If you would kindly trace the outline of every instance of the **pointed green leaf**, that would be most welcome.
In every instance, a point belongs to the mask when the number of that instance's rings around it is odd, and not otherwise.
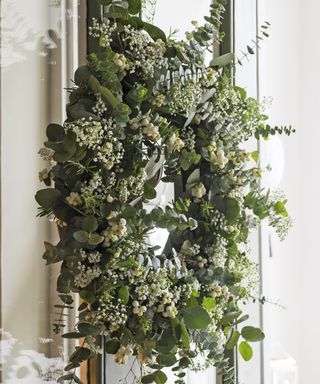
[[[130,294],[129,293],[129,288],[126,286],[121,286],[118,292],[118,296],[123,303],[123,304],[127,304],[128,303]]]
[[[228,350],[232,350],[237,344],[240,336],[240,333],[238,331],[234,331],[231,336],[231,337],[228,342],[226,346],[226,347]]]
[[[183,344],[186,349],[190,349],[190,340],[188,331],[184,323],[181,323],[181,339]]]
[[[225,54],[216,58],[211,61],[210,66],[217,67],[222,67],[227,65],[231,63],[234,59],[234,54],[232,53],[229,53]]]

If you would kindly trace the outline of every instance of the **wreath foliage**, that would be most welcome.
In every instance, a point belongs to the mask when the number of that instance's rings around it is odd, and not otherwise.
[[[270,128],[257,100],[247,97],[245,90],[233,85],[231,73],[235,60],[232,54],[217,57],[207,65],[205,58],[214,41],[221,41],[219,31],[225,1],[219,0],[213,5],[204,25],[196,25],[183,42],[138,18],[141,6],[140,0],[99,0],[107,8],[104,22],[94,21],[89,33],[99,42],[97,50],[88,56],[87,64],[76,71],[64,125],[50,124],[47,129],[47,140],[40,153],[51,165],[40,173],[40,178],[48,187],[37,192],[36,199],[40,206],[39,216],[53,215],[61,231],[61,241],[56,245],[46,242],[44,258],[48,264],[61,263],[61,271],[57,283],[57,290],[62,301],[60,317],[55,321],[54,330],[58,333],[64,326],[64,312],[73,304],[73,293],[80,294],[79,320],[72,332],[63,334],[64,338],[77,338],[82,341],[71,356],[66,375],[60,379],[81,382],[74,372],[81,363],[99,353],[102,335],[107,353],[114,354],[116,363],[125,364],[131,356],[141,365],[142,377],[136,378],[137,383],[164,383],[168,380],[162,368],[171,367],[176,375],[176,384],[184,383],[185,368],[200,369],[213,365],[219,368],[227,384],[232,382],[232,372],[224,353],[239,344],[239,350],[246,361],[253,355],[250,343],[262,340],[265,336],[259,328],[238,325],[249,318],[242,313],[242,304],[259,299],[257,266],[248,258],[248,236],[265,218],[283,238],[290,222],[285,206],[287,201],[281,194],[263,190],[260,181],[263,171],[259,166],[259,153],[245,151],[243,144],[251,138],[266,138],[271,134],[284,132],[290,134],[291,128]],[[145,204],[157,196],[156,187],[161,177],[161,182],[175,182],[177,199],[167,206],[147,210]],[[167,229],[170,238],[163,251],[148,242],[148,234],[157,228]]]

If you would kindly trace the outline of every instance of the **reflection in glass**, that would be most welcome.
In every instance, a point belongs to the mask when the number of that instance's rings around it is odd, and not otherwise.
[[[40,183],[37,179],[37,173],[46,166],[36,154],[45,138],[45,128],[49,121],[62,122],[67,94],[66,88],[71,86],[72,73],[78,64],[77,30],[78,26],[78,0],[31,0],[27,1],[15,0],[2,0],[1,5],[1,127],[2,131],[1,192],[2,219],[1,272],[2,287],[1,298],[1,338],[0,342],[1,362],[1,383],[54,383],[61,374],[69,352],[68,344],[64,343],[59,335],[57,339],[52,331],[52,324],[56,316],[54,307],[59,301],[55,291],[57,268],[47,267],[41,257],[44,239],[58,240],[55,225],[44,219],[36,219],[36,204],[34,200],[34,192],[40,188]]]

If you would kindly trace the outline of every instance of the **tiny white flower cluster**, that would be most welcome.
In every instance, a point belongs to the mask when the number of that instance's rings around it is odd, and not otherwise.
[[[271,206],[269,216],[269,221],[270,225],[274,228],[280,240],[283,241],[287,236],[289,231],[293,224],[292,218],[286,213],[284,214],[279,214],[273,206],[278,203],[286,202],[286,198],[284,193],[280,190],[273,190],[269,195],[268,204],[272,205]]]
[[[129,125],[130,123],[130,128],[135,131],[138,131],[145,135],[147,138],[153,141],[157,141],[161,138],[158,127],[155,126],[148,115],[145,115],[141,117],[136,117],[130,120]]]
[[[227,240],[223,237],[221,235],[217,234],[216,236],[215,243],[205,249],[205,251],[211,264],[216,268],[221,267],[219,268],[224,268],[227,260],[228,255],[227,244]]]
[[[130,73],[135,73],[140,71],[142,75],[148,78],[153,77],[156,68],[162,68],[167,66],[167,58],[163,57],[166,51],[166,44],[160,39],[156,40],[155,42],[150,38],[148,34],[143,31],[135,29],[129,25],[124,25],[124,34],[123,41],[125,45],[125,51],[131,59]]]
[[[81,190],[81,196],[88,210],[91,206],[91,204],[95,205],[97,201],[101,202],[107,199],[109,193],[116,184],[116,177],[114,173],[110,174],[107,180],[104,181],[100,171],[93,175],[91,179],[83,183]]]
[[[109,300],[105,302],[101,300],[99,306],[97,310],[97,319],[103,323],[107,322],[111,325],[108,328],[110,333],[116,331],[121,325],[125,324],[128,318],[127,315],[127,310],[125,306],[120,299],[116,299],[115,302]]]
[[[216,133],[221,141],[227,145],[231,143],[237,144],[247,140],[254,134],[260,122],[247,116],[243,116],[242,110],[243,106],[243,102],[241,96],[238,91],[233,88],[229,83],[225,82],[222,86],[217,87],[215,97],[211,99],[209,108],[200,113],[205,113],[209,111],[210,115],[209,119],[214,124]],[[254,104],[251,108],[255,108]]]
[[[101,253],[97,251],[93,251],[89,253],[87,253],[82,249],[80,250],[80,254],[81,256],[83,261],[88,260],[90,264],[96,264],[100,262],[101,260],[102,255]]]
[[[137,172],[135,176],[131,175],[126,179],[126,184],[128,189],[129,195],[134,196],[138,196],[144,193],[144,185],[147,179],[147,174],[144,168],[140,168]]]
[[[101,119],[104,116],[107,111],[107,107],[100,94],[96,95],[97,100],[95,105],[92,109],[94,113],[95,112]]]
[[[89,285],[92,281],[100,276],[102,272],[101,269],[98,265],[95,265],[87,267],[80,262],[79,263],[79,268],[80,272],[75,276],[74,282],[77,287],[83,288]]]
[[[174,114],[181,113],[187,117],[191,111],[194,110],[200,101],[202,94],[202,92],[200,84],[196,83],[192,80],[185,81],[187,82],[178,81],[174,84],[173,84],[169,90],[169,100],[168,106],[170,110]]]
[[[116,30],[117,26],[116,23],[112,24],[110,20],[107,20],[103,23],[99,23],[94,17],[93,20],[93,24],[89,29],[89,33],[92,37],[96,37],[100,38],[100,44],[106,47],[109,47],[112,41],[111,37],[113,32]]]
[[[110,223],[112,227],[109,227],[102,232],[102,236],[104,236],[104,241],[103,245],[106,247],[110,247],[112,243],[119,241],[119,239],[124,238],[127,233],[127,228],[126,223],[127,225],[126,219],[122,218],[118,221],[113,223]]]
[[[74,122],[64,124],[65,129],[73,131],[76,135],[79,146],[85,146],[94,151],[94,155],[93,162],[102,162],[104,167],[108,170],[112,169],[115,164],[119,164],[123,157],[124,152],[123,147],[121,142],[113,136],[113,132],[115,125],[114,121],[112,119],[99,121],[96,121],[91,118],[87,119],[83,118]]]
[[[259,293],[259,286],[260,278],[258,265],[250,260],[246,257],[242,255],[238,255],[237,257],[229,260],[228,267],[230,271],[238,276],[241,276],[241,283],[240,285],[243,298],[246,300],[253,297],[258,297]]]

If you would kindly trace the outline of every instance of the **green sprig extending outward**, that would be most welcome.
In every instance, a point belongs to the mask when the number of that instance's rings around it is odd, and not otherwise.
[[[64,327],[64,311],[72,305],[72,293],[78,294],[82,301],[77,324],[63,338],[83,339],[71,356],[66,375],[59,379],[81,383],[74,370],[100,351],[101,336],[104,336],[106,353],[112,353],[117,364],[126,364],[129,358],[141,367],[142,376],[135,383],[167,383],[167,377],[162,368],[171,367],[178,384],[183,383],[187,368],[197,370],[215,365],[228,383],[232,383],[233,372],[224,353],[238,345],[240,353],[246,361],[253,355],[250,343],[264,340],[262,330],[246,325],[241,328],[240,324],[248,319],[239,306],[257,298],[258,270],[247,254],[248,235],[266,218],[283,238],[290,224],[284,195],[261,189],[260,180],[264,170],[259,167],[259,153],[245,151],[243,144],[252,137],[263,138],[279,133],[291,133],[290,128],[270,128],[257,101],[248,97],[243,89],[233,86],[228,70],[235,59],[231,54],[215,58],[208,67],[205,62],[205,52],[222,37],[219,32],[224,6],[222,0],[213,3],[203,26],[196,25],[183,42],[167,36],[159,28],[143,21],[137,16],[142,8],[140,0],[117,1],[99,0],[106,8],[105,19],[101,24],[94,20],[90,32],[99,42],[99,48],[89,55],[87,64],[75,72],[75,83],[67,109],[68,118],[63,125],[50,124],[47,129],[47,139],[40,153],[49,166],[38,174],[47,187],[36,193],[40,216],[53,214],[60,229],[61,239],[57,246],[45,242],[44,258],[48,264],[62,263],[56,289],[63,303],[54,326],[57,333]],[[175,181],[180,193],[177,200],[166,206],[158,206],[150,211],[144,205],[157,196],[156,185],[163,182]],[[148,236],[157,228],[167,229],[170,238],[163,251],[149,243]],[[124,381],[135,375],[131,366]]]

